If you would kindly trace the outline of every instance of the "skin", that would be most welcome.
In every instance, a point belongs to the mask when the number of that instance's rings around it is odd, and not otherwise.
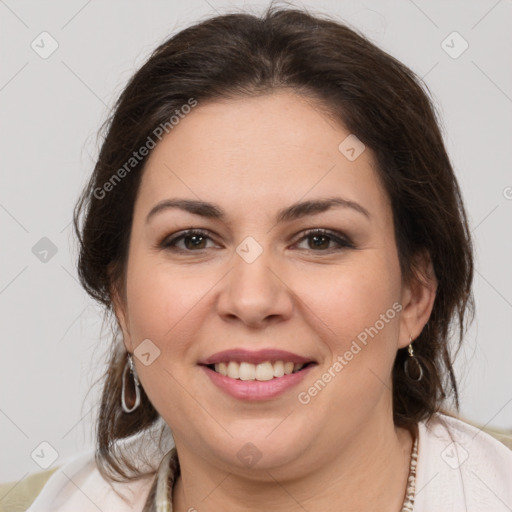
[[[173,432],[182,471],[172,494],[174,511],[219,511],[331,511],[400,510],[406,487],[412,440],[410,431],[394,427],[392,416],[391,371],[396,352],[418,336],[431,314],[437,283],[428,257],[418,260],[429,277],[425,282],[404,283],[400,272],[390,202],[378,179],[372,153],[368,148],[353,162],[337,149],[350,132],[326,117],[314,102],[284,90],[267,95],[199,104],[151,151],[135,203],[124,291],[113,296],[127,351],[132,353],[143,340],[150,339],[161,353],[148,367],[134,358],[140,381],[150,399]],[[219,351],[239,347],[251,350],[278,348],[311,358],[318,363],[300,385],[268,401],[250,402],[230,397],[214,386],[197,362]],[[306,390],[346,352],[357,335],[372,325],[396,302],[403,307],[306,406],[298,401],[297,394]],[[337,207],[276,225],[275,212],[296,202],[338,196],[353,200],[368,210],[370,219],[352,209]],[[225,220],[209,219],[175,208],[163,210],[146,222],[146,216],[158,202],[171,198],[210,201],[226,210]],[[178,241],[179,252],[158,245],[168,236],[193,227],[207,232],[208,237],[196,249],[190,239]],[[339,247],[333,239],[321,239],[320,248],[303,232],[320,227],[348,236],[356,248]],[[263,251],[250,265],[236,253],[237,246],[249,235],[258,241]],[[250,468],[236,454],[248,441],[256,446],[262,458]]]

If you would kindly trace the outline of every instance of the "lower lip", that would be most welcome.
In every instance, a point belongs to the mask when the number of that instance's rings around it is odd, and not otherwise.
[[[236,398],[250,401],[271,399],[299,384],[315,365],[311,365],[297,372],[267,381],[246,381],[237,379],[233,379],[216,372],[205,366],[201,366],[213,383],[224,392]]]

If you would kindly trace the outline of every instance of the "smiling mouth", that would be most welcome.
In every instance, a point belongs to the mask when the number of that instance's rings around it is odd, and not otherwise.
[[[316,363],[312,362],[306,363],[297,363],[282,361],[268,361],[256,364],[245,362],[227,361],[214,364],[205,365],[210,369],[224,376],[235,380],[250,381],[267,381],[280,378],[284,376],[299,372]]]

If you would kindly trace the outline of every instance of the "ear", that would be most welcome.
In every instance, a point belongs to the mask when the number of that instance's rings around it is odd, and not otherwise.
[[[438,283],[430,256],[427,251],[419,252],[414,258],[414,267],[415,274],[408,283],[403,283],[402,288],[402,310],[399,340],[399,348],[405,348],[410,342],[409,335],[413,340],[417,338],[428,321],[432,311],[436,295]]]
[[[128,328],[129,324],[127,312],[127,306],[125,296],[120,289],[119,285],[113,277],[113,272],[111,267],[109,267],[109,278],[111,283],[109,288],[112,305],[118,324],[122,332],[123,340],[125,347],[128,352],[133,353],[130,333]]]

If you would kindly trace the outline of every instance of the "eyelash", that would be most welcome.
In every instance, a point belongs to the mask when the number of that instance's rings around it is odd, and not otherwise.
[[[318,228],[305,231],[303,235],[296,243],[300,242],[311,237],[316,236],[326,237],[338,244],[338,248],[321,250],[307,249],[308,251],[313,252],[331,253],[340,251],[344,249],[355,249],[355,247],[348,237],[340,233]],[[190,229],[180,233],[176,236],[164,238],[164,239],[159,245],[160,248],[177,252],[201,252],[207,249],[189,250],[176,247],[176,243],[181,240],[195,236],[197,236],[211,240],[212,240],[206,231],[195,229]]]

